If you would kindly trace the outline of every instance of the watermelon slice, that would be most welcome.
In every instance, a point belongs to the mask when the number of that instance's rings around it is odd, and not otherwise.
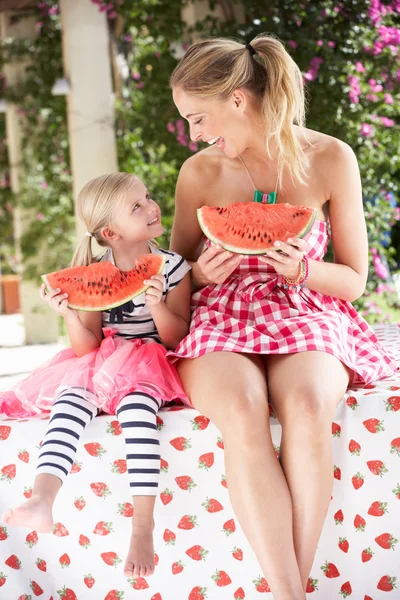
[[[102,311],[117,307],[125,303],[144,292],[149,286],[144,286],[143,281],[154,275],[162,273],[165,262],[165,256],[161,254],[146,254],[137,259],[135,268],[129,271],[121,271],[109,261],[93,263],[87,266],[72,267],[41,276],[48,288],[60,288],[62,293],[68,293],[68,308],[84,311]]]
[[[317,209],[299,205],[295,206],[287,203],[271,204],[265,204],[253,202],[247,203],[237,203],[223,207],[205,206],[197,210],[198,221],[203,232],[211,241],[220,245],[225,249],[235,253],[246,254],[263,254],[270,248],[274,246],[274,242],[278,240],[284,242],[293,237],[302,238],[310,231],[316,218]]]

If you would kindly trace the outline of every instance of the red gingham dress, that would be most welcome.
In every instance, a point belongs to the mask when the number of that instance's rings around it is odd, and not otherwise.
[[[256,256],[248,256],[243,258],[238,267],[225,282],[206,286],[192,295],[192,319],[189,333],[168,356],[172,362],[182,358],[195,358],[211,352],[241,352],[255,354],[286,354],[307,351],[323,351],[335,356],[353,371],[352,384],[364,384],[392,375],[399,368],[393,358],[380,344],[374,332],[349,302],[311,290],[305,287],[298,291],[285,289],[278,285],[281,279],[272,267],[263,262]],[[317,220],[305,239],[308,243],[308,259],[322,260],[326,252],[329,240],[329,230],[326,222]],[[212,244],[206,239],[207,248]]]

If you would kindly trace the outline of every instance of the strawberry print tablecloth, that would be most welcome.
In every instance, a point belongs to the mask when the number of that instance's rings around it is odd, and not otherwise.
[[[159,499],[156,510],[155,548],[157,565],[155,575],[147,579],[128,579],[123,576],[122,567],[129,541],[132,507],[124,457],[124,443],[118,422],[107,414],[96,418],[86,430],[77,459],[55,505],[55,526],[52,534],[38,534],[34,531],[13,528],[0,523],[0,599],[106,600],[228,600],[272,598],[267,582],[236,520],[229,500],[223,462],[223,443],[215,426],[194,409],[161,410],[159,418],[162,464]],[[332,499],[308,585],[308,599],[327,600],[350,597],[356,600],[400,599],[400,375],[363,388],[351,388],[338,406],[332,428],[335,479]],[[48,420],[0,421],[0,512],[30,496],[38,450]],[[400,357],[400,329],[394,325],[376,327],[380,340]],[[278,454],[281,434],[280,425],[272,413],[271,424],[273,440]]]

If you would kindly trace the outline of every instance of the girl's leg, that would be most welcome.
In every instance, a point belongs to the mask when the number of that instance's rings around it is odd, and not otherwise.
[[[52,508],[59,489],[67,476],[74,461],[79,440],[85,428],[99,411],[96,406],[82,397],[79,389],[73,388],[62,392],[53,405],[47,430],[39,453],[37,471],[31,498],[19,507],[9,510],[2,515],[2,520],[9,525],[29,527],[43,533],[51,531],[53,526]]]
[[[157,494],[160,469],[160,455],[158,433],[156,421],[157,412],[165,402],[157,400],[150,395],[139,392],[133,392],[122,400],[117,410],[117,417],[121,424],[125,438],[127,457],[127,467],[133,499],[134,509],[130,546],[124,569],[124,575],[128,577],[142,577],[151,575],[154,571],[154,547],[153,540],[154,518],[154,507]]]
[[[330,501],[333,481],[332,446],[331,428],[336,407],[346,390],[349,380],[349,370],[337,359],[331,355],[321,352],[304,352],[290,355],[270,356],[266,357],[269,395],[276,414],[282,426],[282,436],[280,452],[280,460],[291,493],[293,508],[293,526],[294,544],[304,590],[308,579]]]
[[[225,463],[229,494],[237,518],[256,556],[271,589],[275,600],[304,600],[305,596],[294,549],[292,525],[292,502],[284,474],[275,454],[270,432],[265,370],[261,358],[227,352],[217,352],[194,359],[181,361],[177,366],[185,390],[196,408],[213,421],[222,433],[225,449]]]

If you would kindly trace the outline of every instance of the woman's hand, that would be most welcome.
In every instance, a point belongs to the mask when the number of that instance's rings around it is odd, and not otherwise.
[[[66,319],[71,318],[76,318],[78,314],[76,310],[68,308],[68,294],[65,293],[61,294],[61,290],[59,288],[55,289],[49,287],[47,291],[46,284],[42,284],[40,288],[40,298],[45,302],[56,312],[61,315]]]
[[[275,271],[280,275],[294,280],[297,278],[299,271],[299,265],[303,258],[308,246],[307,242],[302,239],[294,238],[289,238],[286,243],[278,241],[274,244],[275,248],[267,251],[266,256],[259,257],[262,261],[274,267]],[[278,248],[281,252],[277,252]]]
[[[237,267],[244,256],[235,254],[225,250],[218,245],[214,245],[203,252],[193,267],[193,277],[196,287],[199,288],[212,283],[223,283]]]
[[[165,285],[165,279],[164,275],[158,274],[160,275],[154,275],[149,279],[142,282],[150,287],[145,291],[145,304],[149,307],[154,306],[158,304],[162,301],[162,297]]]

